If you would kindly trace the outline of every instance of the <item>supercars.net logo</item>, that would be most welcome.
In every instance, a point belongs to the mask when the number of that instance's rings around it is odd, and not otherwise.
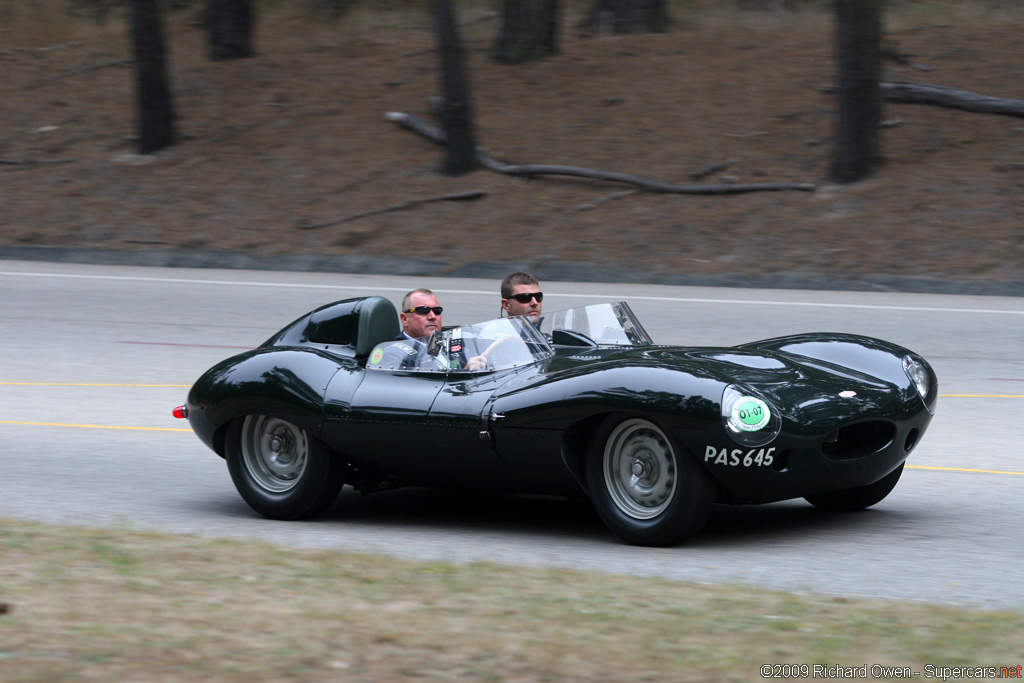
[[[929,664],[924,666],[922,670],[917,670],[912,667],[879,665],[847,666],[816,664],[763,664],[760,669],[761,678],[812,679],[874,679],[897,680],[908,679],[915,680],[985,680],[1005,678],[1022,678],[1022,665],[1010,667],[978,666],[945,667]]]

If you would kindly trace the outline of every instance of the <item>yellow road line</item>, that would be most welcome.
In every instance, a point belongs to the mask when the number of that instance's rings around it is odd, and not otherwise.
[[[1024,398],[1024,395],[1010,395],[988,394],[939,394],[939,397],[950,398]]]
[[[191,432],[190,428],[137,427],[127,426],[63,423],[27,421],[0,420],[0,424],[9,424],[33,426],[43,426],[73,428],[100,429],[123,430],[150,431]],[[914,469],[978,473],[1024,476],[1024,472],[967,468],[945,467],[917,465],[906,465],[906,469]]]
[[[46,386],[111,387],[148,388],[160,388],[185,389],[190,388],[191,384],[134,384],[111,382],[14,382],[0,380],[0,386]],[[940,393],[938,398],[1024,398],[1024,394],[1016,393]]]
[[[11,381],[0,381],[0,385],[9,386],[69,386],[86,387],[131,387],[152,388],[156,387],[161,388],[167,387],[178,388],[183,387],[187,388],[191,386],[187,384],[160,384],[138,383],[111,383],[45,382]]]
[[[944,471],[968,472],[973,473],[1001,474],[1006,475],[1024,476],[1024,472],[1007,471],[966,468],[944,467],[916,465],[904,465],[908,469],[918,469]]]
[[[137,427],[129,426],[105,425],[45,422],[5,420],[0,420],[0,424],[5,424],[75,428],[100,429],[123,430],[154,431],[190,432],[193,430],[186,428]]]

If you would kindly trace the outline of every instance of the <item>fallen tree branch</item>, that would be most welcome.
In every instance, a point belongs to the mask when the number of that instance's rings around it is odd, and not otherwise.
[[[73,158],[43,159],[33,159],[21,160],[5,158],[0,158],[0,165],[7,165],[28,167],[40,165],[49,165],[69,163],[77,161]]]
[[[1020,117],[1024,118],[1024,100],[992,97],[955,89],[943,86],[905,82],[879,83],[885,99],[890,102],[908,104],[924,104],[964,110],[974,112]]]
[[[308,230],[328,227],[354,221],[363,218],[374,215],[402,210],[423,204],[442,201],[461,201],[474,200],[486,196],[488,192],[480,190],[464,192],[444,195],[409,201],[383,208],[363,212],[338,219],[319,223],[311,223],[304,221],[300,221],[297,227]]]
[[[489,170],[515,176],[531,177],[542,175],[560,175],[626,183],[654,192],[682,194],[709,195],[736,194],[760,191],[784,191],[788,190],[811,191],[816,187],[811,183],[768,183],[746,184],[690,185],[672,184],[627,174],[573,166],[530,164],[508,164],[495,160],[482,150],[477,149],[477,158],[480,165]],[[415,115],[398,112],[388,112],[385,118],[442,146],[446,143],[445,133]]]
[[[66,71],[36,80],[36,84],[39,84],[62,79],[110,67],[127,65],[135,63],[135,59],[119,59],[90,65]]]
[[[581,205],[576,208],[577,211],[584,211],[593,209],[607,202],[616,200],[620,198],[637,194],[640,190],[620,190],[609,195]]]
[[[385,119],[393,122],[400,126],[418,134],[424,137],[438,145],[444,146],[446,142],[445,134],[437,128],[431,125],[424,120],[416,116],[399,112],[389,112],[385,114]]]
[[[712,174],[724,169],[738,161],[735,159],[729,159],[724,161],[710,165],[692,172],[689,174],[692,179],[698,180]]]
[[[505,164],[492,159],[482,152],[478,152],[479,161],[485,168],[510,175],[530,177],[541,175],[557,175],[588,178],[630,184],[653,192],[683,194],[706,195],[739,194],[760,191],[779,191],[790,190],[811,191],[816,187],[812,183],[768,183],[746,184],[682,185],[652,180],[639,176],[572,166],[527,164],[519,165]]]

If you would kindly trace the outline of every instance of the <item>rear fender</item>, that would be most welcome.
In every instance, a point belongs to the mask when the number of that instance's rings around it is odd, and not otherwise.
[[[313,349],[283,349],[261,348],[232,357],[214,366],[200,377],[190,390],[188,398],[189,421],[193,429],[203,442],[220,455],[224,455],[224,427],[233,420],[248,415],[269,415],[290,421],[318,437],[324,421],[324,398],[326,387],[341,365],[338,358]]]

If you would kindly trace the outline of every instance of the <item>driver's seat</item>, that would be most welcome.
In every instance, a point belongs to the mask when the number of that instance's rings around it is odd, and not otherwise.
[[[382,342],[394,340],[400,332],[401,328],[397,311],[393,303],[384,297],[376,296],[371,296],[364,299],[359,306],[359,319],[355,347],[355,357],[365,357],[369,355],[373,348]]]

